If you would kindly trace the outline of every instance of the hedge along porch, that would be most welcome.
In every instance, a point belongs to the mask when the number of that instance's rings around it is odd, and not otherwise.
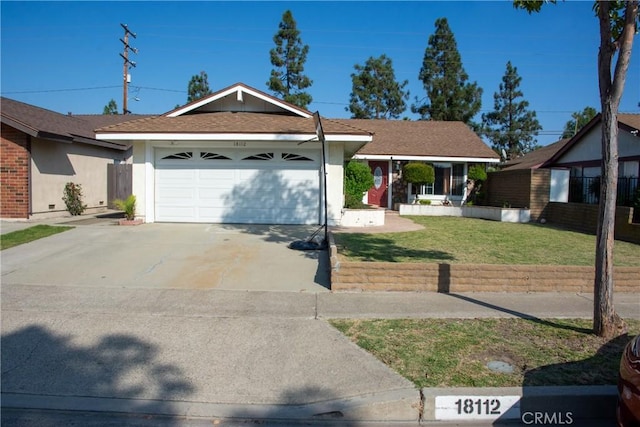
[[[97,130],[100,137],[107,140],[130,142],[133,146],[133,193],[139,198],[139,214],[145,221],[289,224],[323,224],[324,189],[322,176],[322,146],[317,138],[312,113],[287,103],[243,84],[239,83],[158,117],[124,123]],[[328,221],[330,225],[340,224],[343,201],[343,163],[372,138],[371,133],[323,117],[326,157]]]
[[[460,203],[466,195],[467,169],[474,164],[486,165],[499,163],[500,157],[492,150],[469,128],[463,122],[454,122],[350,119],[338,121],[370,131],[373,135],[373,141],[362,148],[355,154],[354,159],[368,161],[375,179],[374,186],[365,196],[365,202],[383,207],[393,207],[396,203],[411,203],[411,193],[416,191],[402,181],[402,168],[406,163],[415,161],[428,163],[434,166],[436,178],[434,184],[419,189],[420,198],[430,199],[437,203],[445,199]]]

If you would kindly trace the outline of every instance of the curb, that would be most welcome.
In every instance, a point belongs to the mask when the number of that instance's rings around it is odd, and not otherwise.
[[[425,422],[436,421],[476,421],[480,420],[513,423],[517,425],[579,425],[578,421],[601,420],[615,420],[617,397],[617,386],[526,386],[521,387],[487,388],[427,388],[420,390],[424,409],[421,420]],[[495,414],[491,414],[493,408],[497,409]]]
[[[531,387],[479,388],[425,388],[420,390],[408,388],[306,404],[291,405],[285,404],[241,404],[177,401],[37,395],[10,393],[1,393],[2,408],[121,413],[201,418],[305,421],[344,421],[414,423],[437,424],[445,422],[485,422],[506,423],[510,425],[574,425],[595,420],[614,421],[618,389],[614,386],[536,386]],[[498,414],[486,414],[484,410],[496,407],[498,401],[504,402]],[[460,401],[459,408],[463,409],[466,401],[470,413],[456,409],[456,401]]]
[[[357,421],[418,422],[420,400],[417,390],[407,388],[326,401],[303,404],[240,404],[153,400],[39,395],[8,393],[1,393],[1,408],[120,413],[171,416],[177,417],[269,420],[310,421],[314,420]]]

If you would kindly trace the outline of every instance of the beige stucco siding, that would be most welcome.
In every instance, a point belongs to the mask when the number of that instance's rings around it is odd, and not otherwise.
[[[146,192],[145,164],[146,162],[146,145],[144,141],[137,141],[133,144],[132,163],[132,194],[136,196],[136,216],[140,218],[145,218],[147,209],[146,206],[147,201]]]
[[[117,163],[125,159],[125,152],[76,143],[68,144],[36,139],[32,139],[31,172],[31,210],[34,215],[66,210],[66,206],[63,200],[64,189],[67,182],[73,182],[82,186],[83,202],[88,208],[107,207],[107,165]]]

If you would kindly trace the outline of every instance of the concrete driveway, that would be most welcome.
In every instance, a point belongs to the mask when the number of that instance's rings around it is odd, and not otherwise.
[[[291,241],[308,237],[316,227],[300,226],[178,224],[146,224],[131,227],[114,225],[114,220],[91,218],[67,224],[76,225],[74,229],[60,234],[2,251],[2,284],[58,285],[119,288],[212,289],[239,290],[307,291],[316,292],[328,291],[329,284],[328,257],[326,250],[303,252],[291,250],[287,246]]]

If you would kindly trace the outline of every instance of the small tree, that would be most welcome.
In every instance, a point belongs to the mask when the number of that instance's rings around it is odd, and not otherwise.
[[[72,182],[68,182],[65,186],[64,191],[63,200],[70,214],[74,216],[82,214],[87,207],[82,203],[82,189],[80,184],[76,184]]]
[[[116,101],[113,99],[111,99],[108,104],[104,107],[103,111],[103,115],[117,115],[118,113],[118,109]]]
[[[344,185],[345,191],[345,208],[359,208],[363,207],[362,199],[365,192],[369,190],[374,184],[374,179],[372,174],[368,165],[355,161],[351,160],[347,165],[345,169],[345,181]]]
[[[286,10],[283,15],[277,32],[272,39],[276,45],[270,52],[271,64],[275,67],[271,72],[267,85],[277,96],[281,96],[285,101],[305,109],[312,101],[312,96],[304,90],[310,87],[313,83],[311,79],[303,74],[309,46],[303,44],[296,23],[290,10]]]
[[[125,216],[127,220],[131,221],[135,219],[136,205],[136,199],[135,195],[131,194],[125,200],[119,199],[114,200],[114,205],[119,209],[124,211]]]
[[[422,120],[462,121],[473,127],[472,119],[481,108],[482,88],[478,87],[477,83],[468,81],[469,77],[463,67],[461,58],[454,35],[449,26],[446,18],[440,18],[435,21],[435,32],[428,38],[428,45],[425,51],[419,78],[423,85],[428,101],[421,100],[416,97],[416,103],[411,106],[412,112],[420,114]]]
[[[575,112],[571,114],[572,119],[568,121],[565,125],[563,133],[561,138],[570,138],[577,134],[579,130],[595,117],[597,113],[595,108],[587,106],[582,112]]]
[[[187,102],[189,103],[195,101],[204,97],[212,93],[209,87],[208,79],[208,75],[205,71],[201,71],[199,75],[193,75],[191,79],[188,84],[188,97]]]
[[[416,187],[415,195],[418,195],[418,186],[427,184],[431,184],[435,182],[435,171],[433,166],[418,162],[409,162],[403,168],[403,180],[406,182],[411,184]]]
[[[479,196],[483,183],[487,180],[487,173],[485,169],[482,165],[477,164],[470,167],[467,174],[467,195],[466,204],[477,204]]]
[[[352,90],[349,107],[344,109],[351,112],[353,118],[366,119],[397,119],[406,109],[406,101],[409,97],[409,92],[403,89],[408,85],[408,79],[401,83],[396,80],[392,60],[383,54],[378,58],[370,57],[363,66],[357,63],[354,67],[357,73],[351,73],[352,83]]]
[[[498,154],[505,150],[508,159],[514,159],[537,148],[535,137],[542,128],[537,119],[535,111],[528,111],[529,102],[523,99],[523,92],[519,89],[522,78],[518,75],[517,70],[509,61],[506,65],[506,70],[499,87],[499,91],[494,94],[494,111],[482,115],[482,131],[492,143],[492,147]]]

